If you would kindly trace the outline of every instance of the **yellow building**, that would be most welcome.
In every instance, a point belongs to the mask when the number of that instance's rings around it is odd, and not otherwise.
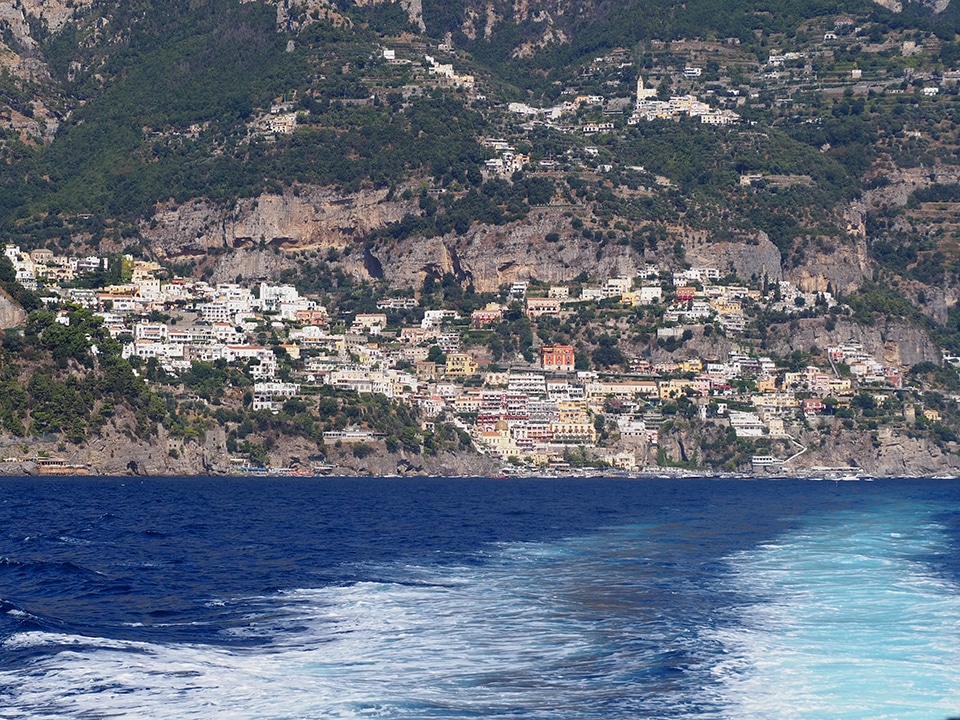
[[[696,381],[684,379],[672,379],[659,382],[659,395],[661,400],[680,397],[686,394],[686,389],[689,388],[695,392],[697,389]]]
[[[852,381],[848,378],[831,378],[829,382],[829,390],[831,395],[852,395]]]
[[[563,422],[558,421],[550,423],[554,441],[572,441],[584,444],[592,444],[596,443],[597,433],[592,423],[588,422]]]
[[[578,401],[568,400],[566,401],[558,401],[557,406],[558,410],[557,421],[562,424],[580,424],[588,422],[588,415],[585,401]]]
[[[742,304],[739,299],[722,296],[711,301],[710,306],[719,314],[724,315],[742,311]]]
[[[758,389],[761,393],[773,393],[777,391],[776,382],[776,378],[764,378],[756,381]]]
[[[451,353],[447,355],[445,370],[446,375],[460,377],[472,375],[476,374],[479,366],[472,356],[466,353]]]
[[[497,422],[493,431],[487,431],[480,433],[479,440],[492,451],[499,455],[502,458],[507,458],[513,456],[519,456],[520,450],[510,433],[508,423],[501,417]]]

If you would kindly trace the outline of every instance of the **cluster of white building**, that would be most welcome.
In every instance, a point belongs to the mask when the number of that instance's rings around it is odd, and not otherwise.
[[[486,160],[484,165],[488,171],[503,177],[509,177],[521,170],[531,161],[529,155],[517,152],[506,140],[499,138],[487,138],[481,141],[481,145],[497,152],[500,156]]]
[[[454,87],[474,88],[475,83],[475,76],[458,74],[454,69],[453,65],[448,63],[440,63],[432,56],[426,54],[425,59],[429,74],[437,76],[443,79],[449,84]]]
[[[848,366],[851,374],[862,384],[888,385],[895,388],[902,388],[902,373],[898,367],[884,365],[868,354],[860,343],[850,342],[838,346],[827,348],[827,354],[831,361],[844,363]]]
[[[627,124],[637,124],[643,120],[649,121],[662,119],[671,120],[685,115],[689,117],[699,117],[702,124],[726,125],[738,123],[741,116],[729,110],[713,110],[708,104],[698,100],[694,95],[673,96],[666,100],[657,100],[657,90],[644,87],[643,78],[638,76],[635,108]]]
[[[875,387],[875,393],[902,387],[900,371],[877,362],[856,342],[828,348],[831,370],[812,366],[796,372],[777,367],[772,359],[733,351],[723,362],[694,359],[653,364],[639,357],[631,361],[629,374],[577,371],[573,346],[540,346],[540,368],[491,372],[488,361],[460,348],[467,321],[476,328],[502,321],[504,308],[494,303],[466,318],[450,308],[425,310],[420,324],[391,329],[387,310],[408,310],[418,305],[412,297],[385,298],[378,303],[380,312],[355,314],[345,332],[330,332],[328,310],[290,286],[261,283],[255,292],[239,284],[176,279],[161,283],[156,275],[159,266],[126,257],[129,282],[100,290],[60,289],[61,297],[93,309],[123,345],[123,356],[155,361],[169,373],[183,372],[197,362],[245,363],[253,380],[252,409],[278,412],[287,400],[300,396],[305,386],[329,385],[341,390],[379,394],[391,399],[416,404],[430,423],[444,415],[454,417],[484,451],[533,463],[562,464],[571,447],[596,447],[599,416],[628,443],[608,459],[617,466],[632,469],[643,447],[656,444],[663,405],[687,397],[704,419],[716,400],[714,422],[728,423],[739,437],[788,437],[784,429],[791,420],[823,413],[827,396],[847,402],[856,387]],[[714,267],[695,267],[669,273],[649,264],[630,277],[616,277],[581,286],[578,298],[567,285],[551,286],[544,297],[529,297],[530,283],[516,282],[509,290],[510,299],[524,302],[527,314],[534,322],[541,316],[575,311],[569,303],[617,299],[622,307],[662,303],[667,282],[674,286],[658,337],[680,337],[684,323],[718,320],[727,328],[736,328],[746,300],[772,302],[759,291],[736,285],[717,285],[722,273]],[[11,247],[6,252],[18,268],[60,267],[62,262],[43,253],[31,258]],[[834,301],[822,294],[808,298],[787,282],[775,286],[785,308],[800,308],[797,299]],[[192,311],[198,320],[190,325],[143,319],[153,312]],[[304,361],[300,371],[280,373],[278,359],[284,355]],[[280,345],[250,342],[255,333],[277,331]],[[430,360],[433,345],[444,351],[446,357]],[[101,258],[90,258],[87,266],[103,269]]]
[[[4,254],[12,263],[16,276],[16,280],[27,289],[36,290],[42,282],[69,282],[81,276],[92,274],[107,268],[108,259],[94,256],[77,257],[71,256],[59,256],[47,249],[37,249],[26,253],[17,245],[9,245],[4,247]]]

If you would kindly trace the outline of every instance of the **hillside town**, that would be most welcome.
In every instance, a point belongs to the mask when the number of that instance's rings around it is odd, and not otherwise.
[[[242,368],[251,380],[250,410],[278,412],[285,402],[321,385],[417,406],[425,428],[450,421],[469,436],[475,449],[498,459],[507,468],[569,468],[575,458],[630,472],[652,470],[642,463],[658,445],[661,426],[676,416],[696,417],[729,428],[737,439],[793,441],[794,430],[825,413],[844,416],[854,398],[866,393],[879,407],[903,387],[906,368],[886,365],[853,342],[824,349],[825,364],[791,368],[783,359],[755,352],[748,340],[722,357],[685,356],[683,360],[651,362],[649,358],[619,353],[611,363],[580,348],[534,340],[528,351],[492,361],[488,346],[464,343],[466,336],[493,332],[508,318],[525,318],[533,327],[587,313],[596,319],[644,316],[654,319],[656,344],[674,350],[695,336],[721,335],[736,343],[758,311],[776,312],[788,317],[812,312],[836,316],[844,311],[830,293],[803,293],[786,281],[750,288],[710,267],[670,271],[649,264],[640,275],[564,285],[518,282],[503,288],[499,299],[464,315],[449,307],[424,307],[423,299],[402,295],[380,298],[375,312],[344,314],[300,293],[292,286],[263,282],[255,286],[178,278],[163,279],[160,264],[121,256],[122,282],[97,289],[70,287],[78,279],[106,268],[111,258],[58,256],[45,249],[26,253],[11,246],[5,249],[22,285],[49,290],[45,303],[84,307],[97,315],[137,369],[177,376],[198,363],[223,363]],[[358,426],[324,432],[324,444],[376,442],[377,434]],[[790,458],[758,453],[749,458],[753,470],[788,471]],[[940,421],[937,410],[908,407],[903,412],[931,423]],[[60,308],[56,322],[70,324],[69,312]],[[661,468],[673,464],[661,456]]]
[[[955,296],[935,286],[956,280],[952,193],[915,195],[931,185],[957,184],[947,144],[958,88],[948,40],[859,17],[830,14],[812,20],[798,33],[659,40],[593,50],[538,93],[509,93],[447,33],[442,42],[395,32],[338,47],[303,78],[246,111],[230,142],[239,159],[276,157],[283,176],[264,182],[270,170],[216,174],[222,186],[207,191],[159,186],[136,219],[89,211],[90,197],[12,226],[4,252],[21,287],[38,293],[67,327],[75,307],[95,314],[141,379],[173,399],[168,410],[210,401],[181,379],[208,365],[239,372],[244,386],[229,388],[242,413],[217,418],[236,467],[250,468],[271,463],[265,440],[254,453],[238,440],[237,428],[253,414],[318,418],[302,435],[326,448],[396,447],[395,439],[358,414],[331,426],[314,397],[329,391],[411,407],[421,432],[403,447],[419,453],[422,439],[442,430],[510,472],[607,468],[630,472],[685,470],[787,472],[810,457],[809,443],[855,431],[880,448],[882,430],[957,451],[954,328]],[[223,133],[215,121],[178,121],[140,125],[158,165]],[[858,332],[874,320],[862,307],[883,284],[904,300],[880,310],[923,336],[919,352],[900,353]],[[863,117],[903,117],[883,130],[886,156],[858,163],[869,140]],[[687,451],[680,427],[714,432],[712,457]],[[791,333],[817,326],[779,355],[767,341],[767,326]],[[429,257],[434,239],[442,238],[450,260],[442,266]],[[290,172],[309,146],[323,149]],[[888,178],[898,161],[910,174]],[[300,51],[292,38],[283,55]]]

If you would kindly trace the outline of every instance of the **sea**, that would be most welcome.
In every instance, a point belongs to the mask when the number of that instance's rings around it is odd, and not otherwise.
[[[960,481],[912,479],[842,482],[793,479],[131,478],[0,478],[0,718],[225,718],[278,720],[336,718],[641,718],[946,720],[960,715]]]

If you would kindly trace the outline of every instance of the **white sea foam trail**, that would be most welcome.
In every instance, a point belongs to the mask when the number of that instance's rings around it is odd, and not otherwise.
[[[24,660],[0,673],[0,720],[103,718],[290,720],[328,718],[519,718],[540,720],[678,718],[705,720],[942,720],[960,711],[960,589],[934,571],[937,555],[952,551],[930,508],[893,506],[882,511],[824,516],[765,545],[719,560],[709,550],[711,537],[686,524],[620,528],[562,542],[505,544],[473,563],[460,565],[393,565],[355,568],[367,581],[223,603],[244,619],[219,646],[164,641],[161,627],[154,643],[35,632],[14,634],[0,652]]]
[[[923,508],[898,505],[870,513],[846,512],[809,525],[770,544],[730,558],[736,589],[758,600],[742,608],[737,625],[715,634],[730,658],[714,669],[721,683],[719,695],[731,719],[855,720],[938,720],[960,713],[960,587],[936,575],[928,561],[950,550],[942,529]]]
[[[383,570],[401,579],[291,592],[250,602],[248,634],[273,638],[253,649],[123,642],[39,633],[20,633],[7,643],[7,650],[47,649],[30,669],[0,675],[0,718],[127,717],[174,718],[342,718],[514,717],[539,718],[616,716],[642,695],[628,676],[650,658],[610,649],[610,631],[599,627],[595,615],[585,618],[570,598],[594,580],[595,562],[559,545],[518,545],[502,548],[490,562],[474,567],[396,567]]]

